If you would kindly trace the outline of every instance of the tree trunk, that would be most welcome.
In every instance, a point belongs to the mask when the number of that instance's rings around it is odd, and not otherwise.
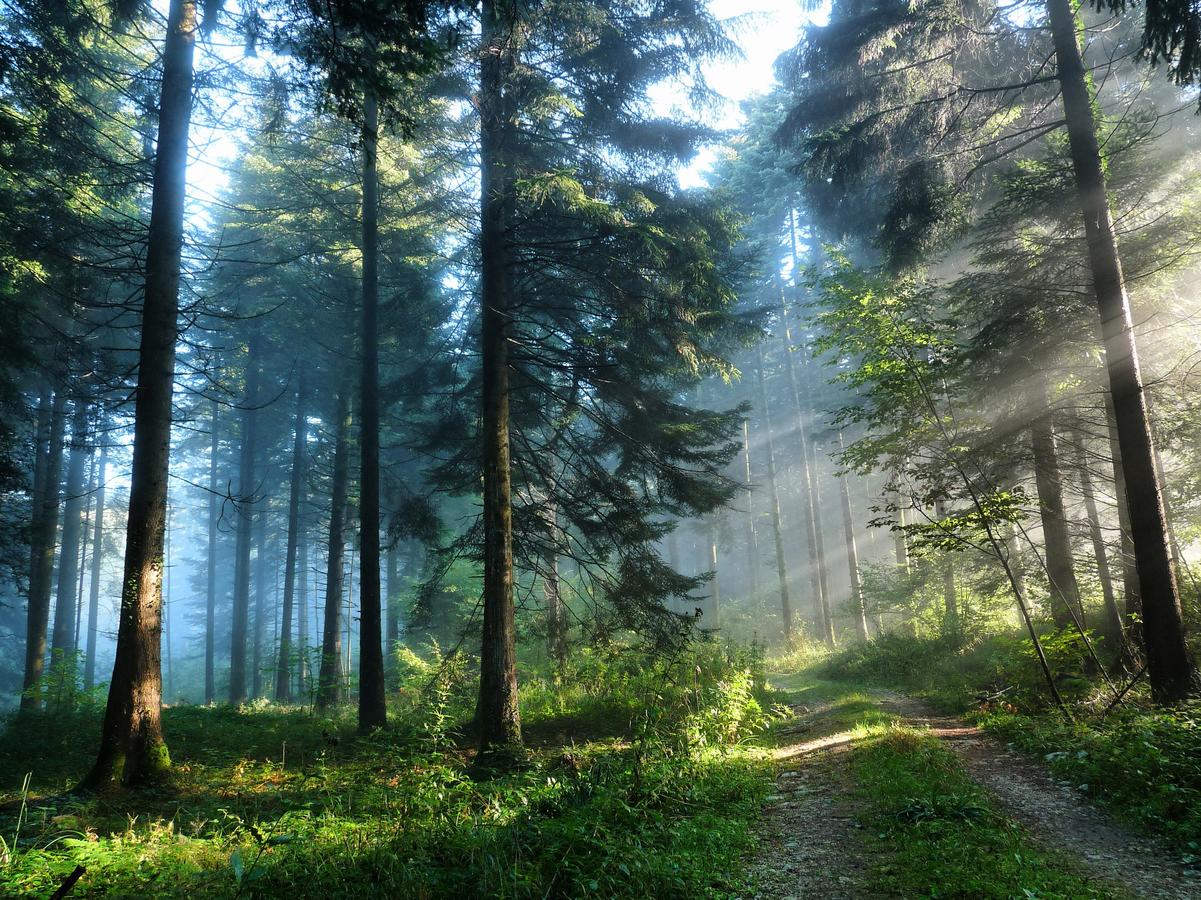
[[[251,551],[255,512],[255,464],[257,456],[258,409],[261,374],[257,359],[259,346],[258,334],[251,337],[248,345],[244,402],[241,412],[241,442],[239,462],[238,491],[233,600],[233,614],[231,635],[229,701],[236,705],[247,699],[247,642],[250,620]]]
[[[308,521],[302,518],[298,538],[298,577],[299,581],[297,593],[298,619],[298,690],[302,698],[307,695],[309,680],[309,638],[308,593],[309,578],[308,549],[306,525]]]
[[[1108,200],[1106,184],[1093,115],[1093,106],[1077,41],[1076,22],[1069,0],[1047,0],[1073,167],[1083,217],[1090,264],[1099,309],[1108,376],[1117,426],[1141,595],[1147,667],[1154,700],[1169,704],[1186,698],[1192,690],[1194,672],[1185,641],[1180,600],[1168,546],[1162,488],[1155,473],[1153,445],[1130,308]]]
[[[1123,649],[1124,639],[1121,614],[1117,605],[1108,558],[1108,550],[1102,530],[1095,498],[1094,488],[1082,430],[1077,427],[1074,432],[1075,454],[1090,536],[1103,596],[1105,611],[1105,634],[1110,644],[1125,658],[1126,654]]]
[[[1045,560],[1050,590],[1051,615],[1057,628],[1061,629],[1071,626],[1074,612],[1081,614],[1079,590],[1074,570],[1071,542],[1063,501],[1061,468],[1058,455],[1058,442],[1052,413],[1047,410],[1045,392],[1039,391],[1032,410],[1031,437],[1035,477],[1043,531]]]
[[[398,541],[392,539],[387,546],[386,557],[387,578],[385,636],[385,665],[387,673],[392,674],[394,670],[395,649],[399,641],[399,599],[400,595],[399,550]]]
[[[87,564],[92,521],[92,503],[96,490],[96,459],[93,447],[89,452],[87,488],[82,518],[82,526],[81,547],[79,555],[78,576],[76,589],[73,646],[77,656],[80,652],[82,623],[84,602],[84,583],[87,572]],[[79,662],[83,661],[81,656]]]
[[[1112,462],[1115,503],[1120,535],[1119,545],[1121,562],[1124,598],[1123,616],[1127,640],[1125,645],[1132,656],[1126,662],[1134,664],[1135,648],[1142,648],[1141,595],[1134,546],[1131,534],[1129,507],[1115,417],[1110,396],[1107,392],[1104,396],[1107,421],[1107,428]]]
[[[759,591],[759,557],[757,528],[753,500],[753,483],[749,437],[749,419],[744,417],[742,422],[745,475],[747,530],[746,542],[747,552],[747,571],[751,596],[756,597]]]
[[[710,584],[710,594],[712,613],[712,630],[718,630],[721,626],[721,595],[718,565],[719,557],[718,524],[716,515],[709,516],[708,537],[709,560],[710,570],[713,574]]]
[[[335,447],[331,491],[331,502],[322,649],[319,669],[316,701],[318,708],[327,709],[340,701],[342,684],[340,616],[344,578],[345,519],[347,502],[349,437],[351,422],[348,399],[348,389],[344,386],[338,391],[335,427]]]
[[[954,570],[951,553],[945,551],[941,554],[940,563],[941,575],[943,583],[944,611],[944,629],[949,635],[957,636],[961,634],[961,626]],[[947,517],[947,513],[944,501],[938,499],[935,503],[934,513],[936,520],[940,522]]]
[[[483,530],[484,535],[483,626],[478,717],[480,751],[485,754],[521,744],[521,734],[515,654],[515,625],[513,591],[512,522],[509,422],[508,328],[512,273],[508,230],[511,224],[514,189],[509,147],[514,110],[507,82],[513,66],[517,23],[515,7],[494,0],[482,0],[484,50],[480,57],[481,181],[481,215],[480,238],[482,306]]]
[[[51,407],[45,457],[42,466],[43,477],[31,530],[31,568],[29,587],[25,670],[20,710],[36,709],[41,703],[40,689],[45,663],[50,606],[50,598],[60,499],[60,482],[65,424],[65,392],[59,388],[55,393]]]
[[[850,605],[858,639],[865,643],[869,637],[865,604],[859,570],[859,563],[854,528],[854,523],[849,486],[849,472],[839,478],[844,525],[844,533],[849,571],[850,597]],[[846,452],[842,431],[838,431],[839,452]]]
[[[764,377],[764,360],[761,346],[756,346],[756,379],[766,441],[766,468],[769,509],[773,533],[781,609],[783,636],[787,643],[792,638],[792,612],[788,586],[787,563],[784,552],[781,515],[775,468],[774,439],[770,407]]]
[[[211,402],[211,433],[208,500],[207,505],[207,567],[205,625],[205,704],[212,704],[215,699],[215,622],[218,530],[218,501],[219,404],[214,398]]]
[[[267,547],[266,508],[265,497],[263,507],[256,510],[254,514],[253,540],[255,548],[253,572],[253,619],[251,665],[251,697],[256,699],[264,696],[263,676],[264,662],[263,644],[264,640],[264,631],[269,609],[267,599],[269,591],[267,562],[268,554]]]
[[[361,341],[362,365],[361,381],[360,564],[360,661],[358,727],[363,732],[386,726],[386,702],[382,640],[380,570],[378,338],[378,291],[377,236],[378,205],[377,144],[378,111],[375,97],[369,94],[364,101],[362,227],[363,300]]]
[[[1013,522],[1008,522],[1005,535],[1006,560],[1009,571],[1012,577],[1014,590],[1024,598],[1026,596],[1025,577],[1021,551],[1016,529]]]
[[[51,658],[65,663],[75,652],[74,631],[80,543],[83,532],[83,509],[85,501],[85,477],[87,460],[90,453],[87,445],[89,405],[81,399],[76,399],[72,420],[71,449],[66,486],[56,592],[55,614],[51,646]]]
[[[296,565],[300,525],[299,513],[301,500],[301,493],[307,477],[307,421],[305,408],[306,396],[306,379],[302,368],[297,393],[292,466],[290,476],[288,527],[284,569],[283,603],[275,689],[276,700],[289,703],[292,699],[291,684],[291,666],[293,651],[291,637],[296,575]]]
[[[93,526],[91,570],[84,672],[84,684],[86,690],[95,686],[95,668],[98,632],[98,613],[103,549],[107,455],[107,446],[102,446],[97,471],[97,484],[95,502],[96,511]]]
[[[83,784],[94,787],[119,774],[124,783],[135,784],[168,770],[170,762],[161,727],[161,612],[162,562],[168,480],[181,249],[196,20],[195,0],[170,0],[164,50],[158,135],[147,251],[130,494],[121,607],[115,662],[97,762]]]

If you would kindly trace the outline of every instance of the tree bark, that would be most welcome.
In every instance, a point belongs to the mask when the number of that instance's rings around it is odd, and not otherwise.
[[[1123,614],[1127,648],[1131,655],[1127,662],[1134,665],[1136,648],[1142,648],[1141,594],[1130,520],[1129,507],[1116,425],[1111,398],[1108,392],[1104,395],[1107,420],[1107,429],[1112,463],[1115,503],[1120,535],[1119,545],[1123,585],[1124,605]]]
[[[746,491],[747,534],[746,538],[747,558],[747,571],[751,596],[756,597],[759,591],[759,556],[757,527],[753,501],[753,483],[749,437],[749,420],[744,417],[742,422],[744,463],[745,467],[744,484]]]
[[[214,398],[211,402],[211,420],[209,482],[209,491],[207,501],[207,559],[205,625],[205,704],[212,704],[215,699],[215,623],[218,533],[218,501],[219,404]]]
[[[342,695],[341,643],[340,619],[344,583],[345,520],[347,503],[349,436],[351,421],[348,399],[348,390],[345,386],[338,391],[335,427],[335,445],[331,492],[331,501],[322,648],[318,677],[316,705],[324,710],[338,703]]]
[[[1125,658],[1126,654],[1123,649],[1124,639],[1121,613],[1117,604],[1109,563],[1108,550],[1101,527],[1089,462],[1086,450],[1083,431],[1077,427],[1073,433],[1075,454],[1090,536],[1103,596],[1105,612],[1105,634],[1110,644]]]
[[[80,542],[83,531],[84,483],[88,454],[87,442],[89,405],[81,399],[76,399],[72,419],[71,448],[66,485],[57,581],[55,609],[51,646],[51,657],[64,663],[75,651],[74,631]]]
[[[362,367],[361,377],[360,482],[360,635],[358,729],[364,732],[386,726],[386,710],[380,579],[378,330],[378,270],[377,255],[378,201],[377,144],[378,113],[376,98],[369,94],[364,101],[362,227],[363,298],[361,339]]]
[[[307,449],[306,378],[302,368],[297,391],[293,453],[290,480],[288,527],[284,569],[283,603],[275,689],[276,700],[289,703],[292,699],[291,679],[293,647],[291,639],[300,521],[301,493],[307,477]]]
[[[43,477],[31,530],[31,570],[29,582],[25,671],[20,710],[36,709],[41,703],[41,681],[44,671],[46,653],[54,559],[60,500],[60,482],[65,424],[65,393],[61,388],[56,391],[51,405],[45,456],[42,466]]]
[[[250,624],[251,552],[255,512],[255,464],[257,457],[258,406],[260,393],[261,370],[258,361],[259,344],[258,335],[254,333],[248,341],[245,391],[241,419],[241,441],[239,461],[237,516],[231,637],[229,701],[238,705],[247,699],[247,641]]]
[[[298,576],[299,582],[297,592],[298,622],[298,688],[301,698],[307,695],[309,680],[309,637],[308,594],[309,574],[307,532],[306,528],[307,520],[302,517],[298,537]]]
[[[787,563],[784,552],[781,515],[774,457],[774,439],[770,407],[764,377],[764,361],[761,345],[756,345],[756,379],[766,441],[766,468],[769,509],[774,541],[782,621],[783,636],[786,642],[792,641],[792,612],[788,586]]]
[[[163,547],[168,480],[178,302],[189,122],[191,113],[196,9],[195,0],[170,0],[164,50],[158,133],[146,262],[146,283],[143,303],[129,511],[116,656],[97,762],[82,784],[95,787],[119,774],[125,784],[136,784],[167,771],[170,762],[161,727],[161,619]]]
[[[262,508],[256,509],[254,516],[253,539],[255,550],[254,562],[253,619],[251,665],[251,697],[256,699],[264,696],[263,674],[264,664],[264,631],[268,616],[268,606],[267,599],[269,591],[267,559],[269,554],[267,548],[266,505],[265,498]]]
[[[945,551],[941,554],[940,567],[943,584],[944,614],[944,629],[949,635],[957,636],[961,635],[961,624],[954,570],[951,554]],[[947,513],[944,501],[938,499],[935,503],[934,513],[936,520],[941,521],[946,518]]]
[[[1056,627],[1062,629],[1072,625],[1073,611],[1082,617],[1078,584],[1075,575],[1070,535],[1064,507],[1061,468],[1058,452],[1058,441],[1052,413],[1046,409],[1046,394],[1040,390],[1034,400],[1035,407],[1032,411],[1031,438],[1035,477],[1043,532],[1045,560],[1050,590],[1051,614]]]
[[[95,670],[98,630],[98,614],[103,547],[106,482],[107,447],[102,445],[97,470],[97,484],[95,502],[96,509],[93,527],[91,568],[84,673],[84,689],[90,689],[95,686]]]
[[[513,589],[512,515],[509,424],[508,334],[512,285],[511,252],[508,233],[513,212],[514,188],[510,151],[513,110],[508,79],[512,70],[517,22],[515,7],[497,0],[482,0],[482,16],[484,44],[480,59],[481,181],[481,221],[480,232],[482,311],[482,431],[484,564],[480,694],[478,708],[480,752],[490,754],[521,745],[521,733],[515,653],[515,622]]]
[[[844,525],[844,534],[849,572],[850,604],[858,639],[865,643],[869,637],[865,604],[859,570],[859,563],[854,528],[855,528],[848,481],[850,472],[839,478]],[[845,445],[842,430],[838,431],[839,452],[845,452]]]
[[[817,511],[815,507],[815,488],[813,472],[810,462],[809,442],[805,425],[805,407],[793,359],[793,352],[788,310],[781,288],[779,307],[780,325],[779,329],[786,369],[795,415],[795,424],[801,456],[800,462],[802,481],[801,488],[803,495],[801,506],[802,529],[806,540],[810,563],[810,577],[820,631],[824,638],[832,634],[832,627],[828,627],[830,607],[824,568],[824,552],[819,552],[819,535],[817,531]],[[793,262],[795,267],[798,263],[794,243]]]
[[[1185,641],[1180,600],[1167,539],[1162,490],[1154,468],[1154,450],[1129,301],[1112,220],[1096,130],[1093,107],[1077,39],[1076,22],[1069,0],[1047,0],[1071,155],[1100,316],[1107,370],[1117,426],[1141,595],[1147,669],[1153,697],[1158,703],[1173,703],[1185,699],[1193,690],[1194,670]]]

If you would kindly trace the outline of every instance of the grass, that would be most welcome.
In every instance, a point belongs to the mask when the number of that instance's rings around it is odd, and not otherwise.
[[[978,717],[981,724],[1018,748],[1043,757],[1054,773],[1119,817],[1146,830],[1164,835],[1180,848],[1189,866],[1201,862],[1201,706],[1195,704],[1172,710],[1156,710],[1137,707],[1115,710],[1103,719],[1079,719],[1072,724],[1052,715],[1021,715],[997,710]]]
[[[410,670],[393,696],[393,729],[357,738],[349,710],[330,717],[262,704],[239,707],[166,709],[165,724],[175,765],[172,780],[156,789],[67,798],[55,796],[86,770],[98,721],[94,711],[24,721],[0,737],[0,765],[9,804],[0,826],[6,849],[0,869],[0,895],[47,897],[78,864],[88,869],[71,896],[244,897],[410,896],[415,897],[651,896],[672,897],[725,896],[736,890],[770,780],[765,755],[746,740],[766,722],[756,678],[739,655],[704,646],[669,667],[617,655],[582,654],[577,675],[561,682],[531,677],[523,689],[530,733],[536,737],[528,767],[489,780],[473,781],[460,726],[470,711],[470,678],[442,660],[407,659]],[[26,771],[33,771],[28,810],[20,824],[13,803]]]
[[[1046,762],[1055,774],[1116,816],[1142,830],[1165,836],[1180,851],[1187,865],[1201,864],[1201,703],[1164,711],[1151,706],[1143,685],[1128,694],[1124,705],[1103,714],[1112,692],[1074,672],[1082,656],[1077,642],[1061,636],[1049,636],[1045,643],[1074,717],[1071,723],[1049,705],[1028,643],[1016,635],[995,635],[963,645],[941,638],[916,639],[892,636],[837,653],[821,664],[824,675],[892,687],[923,697],[942,709],[963,714],[1000,738]],[[1001,702],[982,704],[979,698],[1004,690]]]
[[[927,732],[893,724],[860,728],[851,750],[851,766],[862,808],[860,823],[882,861],[873,868],[871,890],[893,896],[1004,898],[1076,898],[1112,896],[1072,872],[1066,859],[1037,847],[1019,825],[996,810],[987,793],[970,779],[953,753]]]

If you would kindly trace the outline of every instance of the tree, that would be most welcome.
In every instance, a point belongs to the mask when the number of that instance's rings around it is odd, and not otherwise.
[[[171,764],[162,732],[160,652],[163,536],[165,523],[181,252],[189,125],[192,101],[194,41],[198,25],[194,0],[171,0],[163,53],[163,72],[142,313],[131,490],[117,650],[97,760],[80,786],[93,789],[116,776],[130,786],[165,773]]]

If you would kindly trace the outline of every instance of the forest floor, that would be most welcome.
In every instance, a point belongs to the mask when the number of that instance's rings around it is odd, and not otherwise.
[[[1201,897],[1201,881],[1169,846],[1119,825],[1081,798],[1079,786],[1055,780],[1041,762],[1018,753],[959,718],[936,713],[924,702],[891,692],[815,681],[802,675],[773,679],[788,694],[795,716],[775,731],[776,791],[769,797],[760,845],[751,867],[752,898],[864,898],[889,896],[1069,898],[1154,898],[1164,900]]]

